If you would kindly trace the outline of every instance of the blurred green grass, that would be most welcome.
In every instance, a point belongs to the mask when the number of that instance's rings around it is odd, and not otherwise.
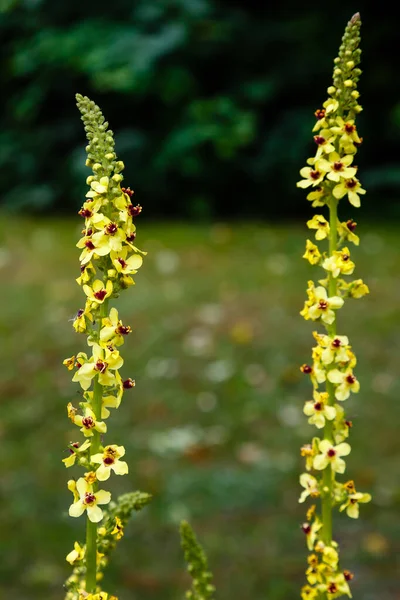
[[[305,508],[298,505],[299,447],[314,433],[302,415],[303,402],[310,397],[310,386],[299,371],[299,365],[309,360],[313,326],[300,318],[307,280],[316,274],[301,258],[307,233],[302,224],[139,224],[138,246],[149,251],[134,288],[117,302],[122,318],[134,328],[123,350],[125,361],[123,375],[135,377],[137,385],[110,419],[110,442],[125,444],[131,476],[111,480],[115,493],[138,489],[154,494],[154,502],[135,518],[120,545],[104,586],[124,600],[182,599],[187,583],[176,525],[182,517],[190,520],[208,553],[220,599],[283,600],[297,598],[307,556],[300,526]],[[64,358],[82,349],[86,340],[73,332],[71,320],[82,303],[82,292],[73,280],[78,274],[78,251],[74,247],[80,231],[76,220],[31,220],[3,215],[0,222],[1,312],[0,380],[1,392],[1,530],[0,593],[15,600],[62,598],[62,584],[70,570],[65,558],[75,539],[82,539],[84,522],[66,517],[71,498],[65,483],[74,473],[61,464],[67,442],[78,437],[66,417],[66,402],[78,399],[78,390],[61,363]],[[348,462],[348,474],[362,490],[372,490],[375,502],[363,508],[360,521],[336,518],[336,538],[342,546],[343,566],[355,571],[354,596],[360,600],[397,600],[400,562],[399,397],[400,305],[400,250],[395,226],[360,226],[361,247],[354,250],[358,276],[366,279],[372,294],[363,300],[348,302],[339,315],[339,333],[348,335],[360,361],[356,369],[362,385],[361,393],[345,404],[354,423],[351,440],[355,448]]]

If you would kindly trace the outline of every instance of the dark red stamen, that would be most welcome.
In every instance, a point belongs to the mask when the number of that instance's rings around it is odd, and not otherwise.
[[[95,423],[92,417],[88,416],[82,419],[82,423],[85,428],[90,429],[94,427],[95,425]]]
[[[94,293],[94,297],[99,300],[102,301],[103,301],[107,293],[106,290],[102,289],[104,290],[100,290]]]
[[[134,387],[135,385],[135,381],[130,378],[129,378],[123,382],[123,388],[126,389],[130,389]]]

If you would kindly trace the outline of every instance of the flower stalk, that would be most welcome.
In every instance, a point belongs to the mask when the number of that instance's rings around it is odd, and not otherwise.
[[[68,481],[68,487],[73,494],[73,502],[69,510],[70,517],[79,517],[86,512],[86,546],[76,541],[66,560],[74,566],[74,572],[67,582],[67,600],[117,600],[101,590],[99,584],[109,551],[115,544],[109,543],[112,538],[121,539],[125,523],[119,515],[125,514],[118,504],[110,505],[111,493],[103,489],[101,483],[107,481],[112,474],[123,475],[128,474],[128,464],[121,459],[125,453],[124,447],[104,442],[110,409],[120,407],[124,391],[134,387],[134,379],[123,380],[119,371],[124,364],[119,349],[132,328],[123,324],[115,307],[109,308],[109,302],[134,284],[133,277],[142,264],[144,254],[133,243],[136,236],[135,218],[142,212],[139,205],[134,206],[131,200],[133,192],[128,188],[121,187],[123,163],[117,159],[114,149],[114,138],[99,108],[87,98],[77,95],[77,104],[82,116],[88,140],[86,165],[92,168],[93,174],[86,179],[89,189],[79,214],[85,221],[82,236],[77,245],[80,250],[81,273],[77,280],[86,298],[84,308],[79,310],[73,324],[75,331],[85,335],[89,353],[81,352],[63,361],[69,370],[74,370],[73,381],[80,384],[84,401],[79,403],[79,409],[69,403],[67,409],[69,418],[80,430],[84,437],[82,442],[70,442],[70,456],[63,460],[66,467],[79,466],[85,470],[84,475]],[[136,496],[127,509],[130,514],[139,500]],[[110,522],[111,510],[103,507],[114,506],[115,520]],[[147,496],[142,496],[141,505],[147,502]]]
[[[339,549],[333,535],[333,510],[337,507],[351,518],[358,518],[360,503],[370,502],[370,494],[357,492],[353,480],[342,483],[336,478],[347,470],[344,458],[350,454],[351,448],[347,441],[352,423],[347,418],[342,404],[351,394],[359,391],[360,385],[353,371],[357,361],[347,336],[338,334],[337,312],[348,298],[360,298],[370,291],[361,279],[349,281],[345,279],[354,273],[355,264],[351,259],[348,243],[359,246],[359,237],[355,234],[356,224],[352,219],[341,222],[338,215],[338,203],[346,196],[352,206],[357,208],[361,205],[360,198],[365,192],[357,176],[357,167],[353,165],[354,157],[362,141],[357,132],[355,121],[357,115],[362,109],[358,102],[359,96],[357,85],[361,71],[358,67],[361,52],[359,48],[361,19],[357,12],[347,25],[337,57],[334,62],[333,85],[328,88],[329,97],[315,114],[318,119],[313,129],[316,154],[307,160],[307,166],[300,170],[302,178],[296,185],[304,189],[310,188],[307,198],[314,207],[326,207],[329,212],[329,219],[318,213],[306,223],[310,230],[314,230],[317,242],[329,242],[325,250],[310,240],[306,241],[306,250],[303,256],[312,265],[322,268],[324,275],[317,286],[309,280],[305,305],[300,314],[307,320],[311,320],[325,327],[325,333],[313,332],[317,344],[312,350],[312,364],[301,366],[302,372],[309,375],[313,386],[313,399],[306,402],[304,410],[310,424],[315,426],[323,434],[301,448],[301,454],[306,460],[306,471],[300,475],[300,484],[304,489],[298,502],[303,502],[309,497],[320,500],[320,509],[315,503],[308,509],[306,521],[302,526],[310,553],[306,572],[307,584],[301,590],[302,600],[332,600],[346,595],[351,598],[349,582],[354,575],[339,566]]]

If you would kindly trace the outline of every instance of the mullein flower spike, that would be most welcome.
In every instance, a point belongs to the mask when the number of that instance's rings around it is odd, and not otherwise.
[[[123,324],[115,307],[109,308],[109,301],[135,283],[133,277],[142,264],[144,253],[133,244],[136,236],[135,218],[142,212],[139,205],[134,206],[131,200],[133,192],[128,188],[121,187],[123,163],[117,160],[114,150],[114,138],[99,108],[86,97],[77,94],[77,104],[82,116],[88,140],[86,165],[92,168],[93,174],[86,179],[89,189],[79,215],[85,220],[82,235],[76,246],[80,249],[80,275],[77,279],[85,298],[85,306],[78,311],[73,324],[75,331],[86,334],[88,350],[65,360],[64,364],[73,374],[72,380],[82,387],[84,401],[79,404],[79,409],[68,403],[67,410],[69,419],[79,428],[84,438],[69,445],[70,456],[62,460],[67,468],[77,464],[85,470],[84,476],[67,482],[74,499],[68,512],[72,518],[87,514],[86,545],[74,544],[74,548],[66,557],[72,565],[80,561],[84,564],[84,573],[69,580],[67,596],[69,600],[111,600],[116,598],[100,590],[98,583],[103,554],[98,552],[99,530],[97,524],[104,520],[104,507],[110,503],[111,493],[99,488],[99,482],[107,481],[112,474],[123,475],[128,474],[128,464],[121,459],[125,454],[125,447],[112,443],[103,444],[103,436],[107,431],[106,419],[110,416],[110,408],[119,408],[124,390],[134,387],[134,380],[130,378],[124,381],[119,372],[124,362],[119,350],[132,328]],[[123,524],[117,515],[109,534],[119,539],[123,536]]]
[[[302,600],[332,600],[346,595],[351,598],[349,583],[353,575],[339,566],[339,548],[332,536],[332,509],[337,507],[351,518],[358,518],[359,504],[370,502],[370,494],[357,492],[353,480],[341,484],[335,477],[346,472],[346,458],[352,449],[347,440],[352,423],[347,420],[342,404],[351,394],[359,392],[360,384],[353,370],[356,364],[356,358],[347,336],[337,334],[337,315],[347,298],[359,298],[370,292],[362,280],[350,280],[342,278],[351,276],[355,268],[348,245],[352,243],[357,246],[360,238],[354,233],[357,224],[352,220],[339,222],[337,208],[339,201],[346,198],[353,207],[360,207],[360,196],[366,193],[357,177],[357,168],[354,164],[355,154],[362,141],[358,134],[355,122],[357,115],[362,109],[358,102],[357,84],[361,71],[358,67],[361,52],[359,48],[361,20],[357,12],[347,25],[338,56],[334,62],[333,85],[328,88],[329,97],[315,113],[317,120],[313,129],[316,153],[300,171],[302,178],[296,185],[301,188],[310,189],[307,198],[315,208],[328,207],[329,217],[317,214],[306,223],[314,234],[316,242],[328,243],[325,249],[307,239],[304,257],[311,265],[323,268],[324,276],[316,283],[308,281],[307,298],[301,314],[305,319],[314,321],[325,328],[325,333],[313,332],[317,344],[312,350],[312,365],[302,365],[301,371],[309,375],[313,386],[313,398],[305,403],[304,412],[309,421],[321,434],[300,450],[305,460],[306,471],[300,475],[300,483],[303,489],[299,502],[304,502],[308,498],[319,501],[320,511],[313,505],[307,513],[307,521],[302,526],[310,553],[306,575],[308,583],[301,590]]]

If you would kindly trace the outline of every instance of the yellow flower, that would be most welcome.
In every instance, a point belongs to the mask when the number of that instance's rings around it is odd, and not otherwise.
[[[72,492],[74,498],[74,502],[77,502],[79,499],[79,494],[77,490],[77,485],[75,480],[71,479],[72,480],[68,480],[67,484],[68,490]]]
[[[326,289],[320,285],[314,290],[315,298],[315,302],[308,310],[308,317],[313,320],[321,318],[324,323],[331,324],[335,319],[335,315],[334,311],[342,307],[344,302],[343,299],[338,296],[328,297]]]
[[[341,136],[339,140],[340,147],[344,148],[348,148],[350,152],[355,153],[357,149],[355,144],[361,144],[362,141],[358,135],[356,127],[354,120],[349,120],[345,122],[342,117],[336,117],[336,125],[330,128],[331,132],[335,134]]]
[[[318,263],[320,261],[321,257],[318,247],[309,240],[307,240],[306,245],[306,250],[303,256],[303,258],[304,258],[310,262],[310,264],[314,265]]]
[[[79,310],[74,320],[73,325],[76,332],[81,333],[85,333],[87,326],[86,319],[93,320],[92,315],[90,311],[90,303],[86,302],[85,309],[79,309]]]
[[[334,187],[332,192],[335,198],[339,199],[343,198],[347,193],[349,201],[354,207],[360,207],[361,204],[359,196],[365,194],[366,192],[361,186],[360,182],[355,178],[351,178],[343,181]]]
[[[328,221],[321,215],[315,215],[311,220],[307,221],[308,228],[317,230],[315,236],[317,240],[321,240],[327,237],[330,231],[330,227]]]
[[[70,450],[69,448],[70,453],[71,453],[69,457],[62,460],[66,467],[68,468],[74,465],[79,454],[85,452],[90,446],[90,440],[86,440],[84,443],[79,446],[79,443],[74,443],[70,444]],[[75,421],[75,414],[74,416],[74,423]]]
[[[94,227],[99,230],[92,235],[92,241],[97,249],[107,248],[107,254],[113,251],[118,252],[122,250],[122,245],[126,238],[126,233],[118,224],[112,221],[107,217],[101,214],[97,214],[93,218]]]
[[[347,352],[349,341],[347,336],[338,336],[330,337],[326,335],[321,335],[320,338],[321,342],[320,343],[323,348],[324,348],[322,352],[321,357],[322,362],[326,365],[330,365],[333,361],[338,362],[344,363],[348,362],[350,358]]]
[[[326,270],[331,272],[333,277],[336,278],[340,274],[348,275],[353,273],[355,266],[354,262],[350,261],[350,250],[346,247],[339,251],[334,251],[332,255],[324,260],[321,266]]]
[[[307,546],[310,551],[314,550],[314,546],[318,536],[318,531],[321,529],[322,525],[321,521],[316,517],[313,523],[311,524],[307,522],[303,523],[302,528],[303,532],[306,534]]]
[[[337,550],[331,546],[325,546],[322,553],[323,555],[323,561],[327,564],[334,569],[336,569],[338,565],[339,561],[339,556]]]
[[[350,166],[353,161],[353,155],[347,155],[342,157],[336,152],[332,152],[328,158],[330,160],[320,159],[316,164],[317,168],[326,172],[327,174],[327,179],[338,183],[342,179],[348,179],[353,178],[356,174],[357,168]]]
[[[316,478],[311,475],[307,473],[300,474],[300,484],[304,489],[301,494],[299,499],[299,503],[303,503],[308,496],[315,497],[319,496],[320,494],[318,487],[318,482]]]
[[[91,235],[86,235],[80,239],[76,245],[79,248],[83,249],[80,255],[79,260],[83,266],[90,262],[94,258],[107,255],[110,252],[106,246],[98,247],[94,243]],[[92,235],[92,230],[90,230],[90,231]]]
[[[68,562],[72,565],[74,565],[74,563],[83,559],[85,554],[85,548],[80,546],[78,542],[74,542],[74,549],[67,555],[66,560]]]
[[[304,600],[315,600],[318,598],[319,594],[318,590],[308,585],[306,585],[302,587],[301,592],[301,599]]]
[[[334,138],[331,133],[330,129],[323,129],[318,134],[314,136],[314,140],[318,148],[315,157],[316,160],[319,159],[322,154],[329,154],[334,152],[335,148],[333,144]],[[321,170],[320,166],[316,167]],[[326,170],[322,168],[323,171]]]
[[[128,259],[127,257],[128,253],[128,249],[125,245],[120,253],[112,252],[110,253],[111,259],[118,273],[123,273],[121,274],[128,275],[135,274],[142,264],[143,260],[141,255],[137,253],[132,254]]]
[[[102,323],[102,327],[100,331],[100,340],[103,344],[109,342],[116,346],[122,345],[124,342],[124,336],[131,332],[131,328],[128,326],[123,326],[122,321],[119,320],[118,316],[118,312],[115,308],[111,308],[110,312],[109,317],[103,318]]]
[[[100,384],[104,386],[111,386],[117,384],[116,374],[111,371],[117,371],[123,364],[123,360],[117,349],[103,348],[93,343],[92,352],[92,357],[77,370],[72,380],[74,382],[79,382],[81,386],[84,390],[88,390],[91,384],[92,379],[97,375]]]
[[[318,452],[318,448],[319,440],[318,438],[313,438],[312,444],[307,444],[301,447],[300,453],[302,457],[306,459],[305,463],[306,470],[309,471],[313,468],[313,462],[314,458]]]
[[[327,376],[329,381],[337,385],[335,389],[335,396],[337,400],[342,401],[346,400],[350,396],[350,392],[357,393],[360,388],[360,384],[354,375],[352,370],[353,369],[349,368],[342,372],[337,369],[330,370]]]
[[[317,188],[308,194],[306,198],[310,201],[312,202],[312,207],[321,207],[325,205],[327,196],[323,187],[317,187]]]
[[[360,298],[369,293],[369,289],[367,285],[361,280],[363,279],[359,279],[352,282],[349,287],[349,293],[350,297],[356,298]]]
[[[124,475],[128,473],[128,466],[126,462],[118,460],[125,455],[125,450],[123,446],[109,445],[104,448],[103,452],[91,456],[91,462],[100,464],[96,471],[96,476],[99,481],[105,481],[111,476],[111,471],[112,469],[116,475]]]
[[[87,282],[90,281],[95,272],[95,268],[93,266],[91,262],[85,264],[80,267],[81,274],[76,280],[76,282],[80,285],[82,285]]]
[[[326,594],[328,600],[332,600],[346,595],[351,598],[352,597],[350,589],[346,580],[343,573],[341,573],[333,577],[330,577],[326,583],[319,584],[317,587],[322,594]]]
[[[322,181],[325,175],[325,172],[321,170],[315,169],[311,167],[303,167],[300,171],[300,175],[304,178],[296,183],[297,187],[304,188],[311,186],[315,187]]]
[[[346,456],[350,453],[351,449],[350,445],[346,441],[335,446],[328,440],[322,440],[319,444],[319,454],[314,458],[313,465],[314,469],[319,470],[324,470],[329,464],[333,471],[341,474],[345,472],[345,461],[340,457]]]
[[[309,401],[305,403],[304,410],[304,414],[310,417],[307,423],[315,425],[318,429],[322,429],[325,425],[325,420],[333,420],[336,415],[336,411],[335,407],[328,404],[329,394],[325,392],[320,393],[315,390],[314,393],[314,401]]]
[[[69,515],[73,517],[80,517],[86,509],[89,520],[94,523],[99,522],[103,517],[103,513],[101,509],[98,505],[108,504],[111,499],[111,495],[108,491],[100,490],[94,493],[93,487],[86,482],[84,478],[79,478],[76,484],[76,487],[79,494],[79,500],[75,502],[70,506]]]
[[[367,493],[362,493],[354,491],[354,493],[350,493],[345,503],[340,506],[340,511],[346,510],[347,515],[351,518],[355,519],[359,517],[359,503],[367,503],[371,501],[371,495]]]
[[[116,535],[116,539],[119,540],[123,537],[124,534],[122,522],[116,515],[115,520],[115,524],[114,528],[111,532],[112,535]]]
[[[68,358],[63,361],[63,365],[67,367],[68,370],[72,370],[74,368],[75,364],[75,356],[73,356]]]
[[[97,421],[94,413],[90,408],[86,408],[84,416],[76,415],[74,419],[74,423],[78,426],[82,428],[80,430],[84,435],[85,437],[89,437],[93,436],[93,429],[100,433],[104,433],[108,430],[106,424],[102,421]]]
[[[113,285],[111,280],[107,280],[105,287],[102,281],[97,279],[93,282],[92,287],[87,285],[83,285],[83,290],[89,299],[94,305],[98,304],[102,304],[106,298],[110,297],[113,291]]]
[[[101,177],[99,181],[94,180],[90,182],[91,189],[86,194],[86,198],[95,198],[99,195],[103,195],[107,193],[109,185],[109,178],[105,176],[106,177]]]
[[[311,554],[307,560],[309,566],[306,571],[306,576],[309,584],[314,585],[317,583],[320,583],[324,581],[324,574],[327,569],[327,565],[323,563],[319,563],[318,558],[316,554]]]
[[[357,223],[351,219],[346,222],[342,222],[338,224],[338,233],[341,240],[347,240],[353,243],[357,246],[359,245],[359,238],[354,232],[356,228]]]

